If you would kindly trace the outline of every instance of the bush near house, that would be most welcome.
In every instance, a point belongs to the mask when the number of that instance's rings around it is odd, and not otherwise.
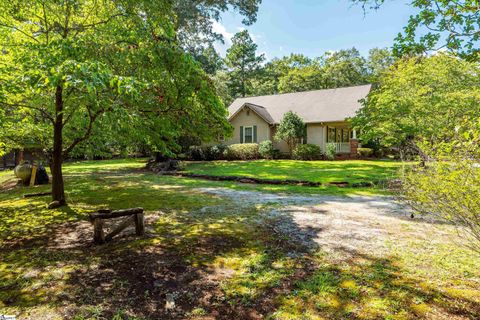
[[[268,140],[264,140],[266,141],[262,141],[259,145],[259,154],[261,158],[268,159],[274,159],[276,154],[276,152],[273,146],[273,145],[272,141]]]
[[[217,145],[219,146],[191,146],[188,151],[187,154],[187,158],[197,161],[209,161],[218,160],[222,159],[223,155],[223,153],[226,147],[221,145]]]
[[[326,147],[325,155],[327,159],[332,160],[335,158],[336,152],[336,147],[334,143],[328,143],[327,142]]]
[[[234,144],[227,146],[223,154],[224,158],[228,160],[250,160],[259,158],[259,145],[256,143],[246,143],[242,144]]]
[[[374,153],[372,148],[359,148],[358,147],[357,152],[361,157],[365,158],[372,157]]]
[[[321,158],[322,156],[320,147],[316,145],[312,144],[302,144],[298,146],[293,150],[292,154],[292,158],[296,160],[317,160]]]

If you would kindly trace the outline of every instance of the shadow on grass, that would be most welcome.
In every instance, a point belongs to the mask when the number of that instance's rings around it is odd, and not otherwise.
[[[280,225],[262,219],[262,208],[257,206],[239,207],[229,200],[198,193],[190,189],[196,183],[183,180],[164,180],[160,177],[140,174],[133,177],[124,177],[104,175],[88,175],[67,183],[72,206],[58,211],[42,212],[43,201],[18,200],[7,203],[3,213],[8,214],[10,209],[19,213],[6,219],[20,222],[21,229],[14,231],[16,240],[29,239],[31,235],[39,241],[2,249],[0,299],[5,307],[25,310],[46,305],[61,309],[68,319],[77,316],[86,318],[93,317],[91,309],[97,308],[102,317],[111,318],[121,310],[137,318],[156,319],[181,319],[205,316],[220,319],[256,319],[268,316],[280,319],[325,317],[330,319],[347,318],[386,318],[394,316],[411,318],[440,315],[444,317],[459,315],[474,319],[480,312],[480,304],[472,299],[447,294],[419,279],[410,278],[408,270],[403,270],[395,257],[381,258],[339,247],[338,252],[346,251],[351,258],[332,263],[315,242],[315,235],[325,231],[319,228],[306,228],[298,226],[291,215],[285,215],[281,223],[289,225],[289,236],[282,231]],[[125,237],[103,246],[93,246],[85,238],[90,236],[87,229],[79,235],[77,246],[66,248],[53,244],[52,236],[78,231],[87,211],[100,206],[125,207],[140,203],[148,210],[147,215],[156,217],[149,225],[147,237],[142,239]],[[176,302],[173,310],[165,310],[167,297]],[[11,222],[1,222],[5,231],[12,227]],[[165,212],[152,212],[161,209]]]

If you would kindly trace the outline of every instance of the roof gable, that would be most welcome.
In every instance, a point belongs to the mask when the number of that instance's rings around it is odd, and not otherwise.
[[[240,106],[234,113],[229,115],[229,120],[232,120],[239,112],[245,108],[247,108],[251,110],[257,114],[262,119],[269,124],[274,124],[275,122],[274,120],[269,113],[264,107],[253,104],[247,102]]]
[[[319,122],[324,122],[343,121],[347,118],[354,116],[357,110],[361,108],[360,100],[366,98],[372,86],[368,85],[331,89],[292,93],[264,96],[241,98],[235,100],[229,107],[230,119],[240,110],[245,106],[248,106],[266,121],[271,124],[280,122],[286,112],[291,111],[295,112],[304,119],[306,123]]]

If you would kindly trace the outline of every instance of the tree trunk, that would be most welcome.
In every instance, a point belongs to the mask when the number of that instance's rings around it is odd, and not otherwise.
[[[64,188],[64,184],[62,170],[63,154],[63,141],[62,137],[63,123],[63,86],[58,85],[56,89],[55,102],[55,116],[54,125],[53,150],[51,162],[52,184],[52,201],[58,201],[62,206],[66,203],[65,199]]]

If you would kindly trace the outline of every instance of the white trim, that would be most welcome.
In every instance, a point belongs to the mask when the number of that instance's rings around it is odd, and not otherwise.
[[[243,131],[243,143],[254,143],[254,126],[244,126]],[[246,142],[246,130],[247,128],[251,128],[251,142]]]

